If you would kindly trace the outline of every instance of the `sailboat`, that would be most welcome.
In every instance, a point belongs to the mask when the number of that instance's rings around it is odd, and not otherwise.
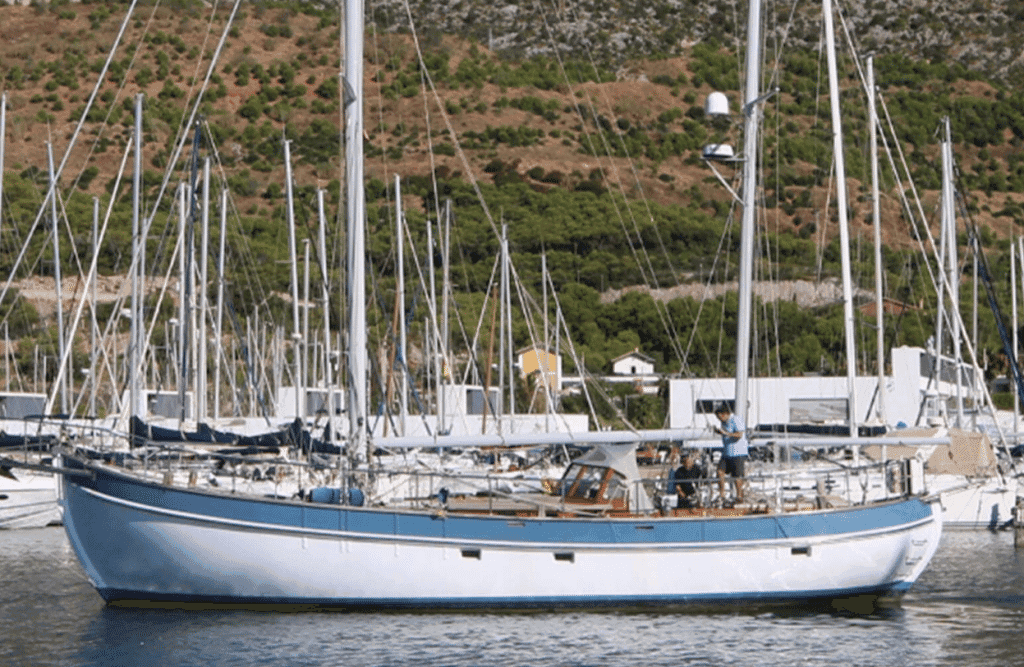
[[[642,477],[636,465],[638,443],[685,441],[705,432],[680,429],[640,431],[461,436],[377,439],[367,429],[361,142],[363,6],[352,0],[345,18],[349,229],[349,432],[336,483],[288,500],[180,485],[154,470],[130,470],[67,453],[61,463],[65,531],[92,585],[108,603],[329,607],[357,609],[456,609],[647,608],[705,604],[790,604],[824,600],[897,598],[910,588],[932,558],[941,534],[941,512],[937,499],[909,492],[880,502],[736,508],[667,509],[659,502],[657,485]],[[494,446],[571,446],[585,450],[550,487],[530,493],[505,493],[488,486],[473,495],[425,481],[420,495],[387,499],[373,493],[375,476],[387,474],[368,465],[373,448]],[[760,3],[751,0],[748,63],[748,151],[755,146]],[[745,169],[755,168],[752,151]],[[753,193],[747,194],[752,220]]]
[[[59,507],[56,501],[58,480],[49,469],[50,449],[57,441],[56,434],[43,432],[43,420],[30,418],[28,413],[38,414],[39,409],[32,411],[32,407],[40,405],[46,398],[40,394],[5,392],[0,395],[0,426],[0,529],[37,528],[60,523]]]
[[[0,464],[0,529],[35,528],[58,524],[61,520],[58,506],[55,500],[57,482],[53,474],[46,471],[46,466],[40,462],[37,469],[27,469],[23,461],[18,461],[17,471]]]

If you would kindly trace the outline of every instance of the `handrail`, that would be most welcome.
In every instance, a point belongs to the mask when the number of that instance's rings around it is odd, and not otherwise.
[[[237,486],[266,481],[274,482],[274,494],[282,484],[292,498],[306,497],[307,491],[318,486],[342,487],[345,492],[356,476],[374,482],[365,492],[369,503],[395,507],[434,507],[442,511],[459,511],[449,497],[476,497],[480,499],[474,510],[494,514],[511,505],[534,509],[539,515],[552,512],[598,517],[619,510],[601,499],[594,506],[567,501],[565,484],[551,485],[559,477],[532,472],[461,468],[449,471],[412,466],[361,465],[357,467],[335,466],[327,454],[320,461],[211,451],[184,443],[146,442],[130,450],[123,446],[131,436],[100,422],[32,419],[31,424],[44,423],[65,447],[87,449],[91,455],[124,453],[130,467],[167,474],[176,470],[193,472],[189,484],[194,484],[197,469],[205,480],[220,480],[219,491],[237,491]],[[772,469],[754,461],[747,465],[745,507],[759,506],[770,512],[782,512],[814,502],[823,507],[835,501],[855,505],[902,496],[910,487],[909,470],[899,461],[870,462],[855,466],[820,458],[813,462]],[[627,486],[630,514],[665,515],[675,504],[664,499],[676,497],[671,470],[668,475],[631,480]],[[698,489],[700,507],[726,506],[712,468],[709,476],[690,480]],[[268,475],[270,467],[276,467],[273,479]],[[651,502],[635,502],[645,495]],[[37,461],[25,462],[41,467]],[[48,468],[62,474],[63,469]]]

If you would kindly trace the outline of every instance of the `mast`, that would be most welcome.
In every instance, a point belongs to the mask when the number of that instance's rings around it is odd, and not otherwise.
[[[885,371],[883,282],[881,221],[880,208],[877,132],[877,112],[875,102],[876,94],[873,65],[873,56],[867,56],[867,76],[869,123],[869,141],[872,188],[872,213],[874,237],[875,283],[876,325],[878,414],[882,424],[887,424],[887,416],[885,406]]]
[[[1018,311],[1017,275],[1016,268],[1018,263],[1017,250],[1017,240],[1011,237],[1011,250],[1009,254],[1010,264],[1011,304],[1012,347],[1016,354],[1019,352]],[[1016,390],[1013,394],[1014,433],[1019,433],[1019,418],[1020,398]]]
[[[959,314],[959,279],[954,201],[953,184],[953,161],[951,131],[949,118],[943,118],[944,131],[944,139],[942,143],[942,218],[944,230],[947,279],[949,283],[949,293],[950,313],[954,310]],[[963,406],[961,332],[959,326],[959,319],[950,315],[949,319],[953,361],[955,365],[956,415],[956,424],[958,428],[963,426],[964,419]]]
[[[438,386],[443,389],[446,382],[450,385],[454,376],[453,361],[450,357],[451,347],[449,324],[450,265],[451,199],[445,202],[443,227],[439,231],[442,236],[442,299],[440,329],[440,344],[442,367]],[[446,392],[441,391],[439,399],[439,413],[442,420],[440,423],[445,424],[445,431],[449,431],[447,411]]]
[[[2,228],[3,187],[4,162],[5,154],[6,121],[7,94],[5,90],[0,96],[0,228]]]
[[[761,46],[760,24],[761,0],[751,0],[748,11],[745,96],[743,108],[744,118],[744,157],[742,179],[742,208],[738,292],[737,347],[736,357],[735,413],[748,425],[748,392],[751,337],[753,249],[756,220],[755,214],[758,156],[759,103]]]
[[[299,288],[297,266],[297,250],[294,217],[294,206],[290,157],[290,139],[283,142],[284,148],[286,199],[286,208],[292,290],[293,331],[292,335],[294,359],[295,410],[296,418],[300,419],[304,418],[302,395],[303,391],[302,372],[302,336],[300,328],[299,297]]]
[[[90,288],[92,297],[90,307],[91,318],[90,327],[90,366],[89,370],[90,388],[88,413],[91,418],[96,416],[97,364],[97,330],[98,326],[96,313],[97,295],[97,282],[95,269],[91,267],[90,276]],[[92,244],[92,263],[95,268],[98,255],[99,201],[97,197],[93,196]]]
[[[511,274],[511,261],[508,230],[508,224],[503,223],[504,262],[503,266],[504,278],[503,283],[505,292],[504,299],[504,310],[506,317],[505,325],[507,330],[505,336],[506,344],[505,353],[506,357],[503,366],[508,368],[508,409],[507,432],[512,433],[514,418],[516,414],[515,397],[515,384],[516,374],[514,368],[514,344],[512,332],[512,306],[511,295],[512,291]]]
[[[328,410],[330,414],[334,415],[334,407],[332,389],[333,385],[330,322],[330,308],[328,287],[329,281],[327,266],[326,226],[324,196],[324,189],[317,189],[319,266],[322,283],[321,290],[321,298],[323,318],[324,353],[324,387],[328,389]]]
[[[849,412],[848,416],[850,437],[856,437],[858,433],[857,423],[858,417],[855,386],[856,376],[856,358],[849,231],[848,227],[847,196],[845,166],[835,42],[832,0],[824,0],[824,14],[830,95],[834,159],[836,168],[837,203],[839,223],[842,279],[844,308],[844,323],[849,403]]]
[[[57,206],[57,197],[58,189],[53,157],[52,144],[48,142],[47,147],[48,162],[52,193],[50,200],[51,206],[55,287],[57,302],[56,312],[57,328],[58,357],[60,365],[57,372],[61,405],[61,415],[68,415],[68,394],[67,377],[63,370],[65,362],[65,337],[63,315],[62,277],[60,262],[59,226]]]
[[[551,380],[553,376],[551,365],[548,312],[547,275],[546,250],[542,250],[541,261],[542,300],[543,316],[543,363],[539,363],[540,358],[538,354],[538,366],[543,378],[545,397],[545,431],[549,430],[548,423],[552,406],[552,399]]]
[[[143,295],[145,287],[142,283],[144,279],[143,261],[145,256],[145,246],[141,216],[142,135],[143,94],[136,94],[135,104],[132,203],[133,271],[132,278],[131,313],[128,369],[130,389],[129,415],[145,416],[140,381],[140,367],[142,332]]]
[[[441,396],[442,392],[440,362],[440,337],[437,333],[437,315],[436,282],[434,260],[433,223],[428,219],[426,223],[426,238],[429,293],[428,301],[430,305],[427,324],[424,328],[429,341],[426,345],[429,355],[430,362],[427,366],[428,388],[431,383],[430,379],[432,370],[435,397],[434,408],[436,419],[435,431],[440,434],[445,432],[445,424],[441,409]]]
[[[205,333],[206,329],[208,269],[210,178],[210,158],[206,157],[204,162],[201,241],[200,250],[200,281],[198,315],[198,326],[196,330],[198,337],[196,347],[197,355],[197,380],[195,385],[196,405],[196,416],[197,422],[206,420],[208,411],[207,406],[207,359],[208,339]]]
[[[498,429],[497,433],[502,434],[503,415],[514,415],[514,396],[511,364],[508,365],[508,385],[505,384],[506,374],[506,361],[511,358],[508,352],[512,345],[509,334],[511,330],[509,323],[511,315],[508,311],[509,297],[509,264],[508,227],[507,223],[503,222],[501,228],[501,273],[500,312],[499,351],[499,383],[500,391],[508,390],[508,408],[506,413],[502,411],[505,406],[504,401],[499,402],[499,406],[496,423]],[[512,420],[507,420],[510,425]]]
[[[215,329],[215,355],[213,393],[213,414],[216,421],[220,416],[220,387],[221,349],[223,338],[223,313],[225,280],[224,276],[226,244],[226,229],[228,198],[228,191],[225,187],[221,192],[218,269],[217,306]]]
[[[189,300],[191,291],[187,277],[189,268],[188,257],[190,244],[187,239],[187,184],[181,183],[178,188],[179,204],[179,238],[180,248],[178,269],[180,282],[178,336],[178,364],[179,372],[178,376],[179,398],[179,428],[185,417],[188,378],[188,362],[189,334],[188,319],[190,315]]]
[[[399,175],[395,173],[396,229],[396,248],[397,256],[396,260],[397,280],[396,291],[398,338],[398,357],[400,365],[399,398],[399,431],[402,436],[407,434],[408,397],[408,381],[406,355],[407,336],[406,331],[406,311],[404,286],[405,282],[404,265],[404,222],[401,195],[401,184]]]
[[[309,387],[310,365],[308,343],[310,335],[309,319],[310,289],[310,282],[311,240],[307,238],[303,240],[304,246],[303,298],[304,300],[302,316],[302,336],[300,348],[302,352],[302,364],[303,374],[301,380],[301,387]]]
[[[1014,392],[1014,434],[1019,433],[1019,417],[1018,413],[1019,403],[1019,392]],[[1016,242],[1017,261],[1018,267],[1024,260],[1024,237],[1017,237]],[[1013,345],[1014,355],[1014,363],[1017,364],[1016,359],[1019,359],[1019,351],[1017,325],[1018,320],[1015,314],[1013,323],[1015,336]],[[979,251],[979,241],[975,235],[975,250],[976,256]],[[1017,302],[1017,298],[1015,295],[1014,300],[1015,307]],[[1013,283],[1016,285],[1016,278]]]
[[[199,152],[201,144],[201,120],[196,120],[194,126],[193,151],[191,161],[191,176],[188,186],[182,183],[180,221],[182,237],[181,270],[182,289],[181,300],[181,373],[179,389],[179,427],[186,418],[193,418],[194,406],[187,405],[186,401],[188,388],[194,380],[193,370],[198,364],[193,365],[197,344],[193,345],[193,337],[196,331],[193,285],[194,273],[194,237],[198,203],[195,193],[199,163]],[[193,385],[193,395],[197,394],[198,386]]]
[[[368,441],[366,437],[367,395],[367,347],[365,285],[365,240],[364,236],[365,198],[363,179],[363,26],[364,6],[362,0],[347,0],[345,12],[345,68],[344,81],[346,169],[348,246],[348,324],[349,346],[348,362],[349,380],[349,454],[369,461]]]

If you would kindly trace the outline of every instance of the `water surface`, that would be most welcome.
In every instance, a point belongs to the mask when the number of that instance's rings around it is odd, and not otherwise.
[[[263,611],[148,609],[107,607],[89,584],[60,528],[0,532],[0,664],[49,666],[270,665],[281,667],[304,665],[429,665],[433,666],[532,665],[547,667],[594,665],[837,665],[991,666],[1024,665],[1024,551],[1014,550],[1012,532],[946,531],[933,562],[898,607],[863,615],[794,609],[768,611],[734,610],[724,613],[421,613],[267,612]]]

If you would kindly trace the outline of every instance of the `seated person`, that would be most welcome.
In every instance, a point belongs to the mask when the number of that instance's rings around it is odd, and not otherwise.
[[[700,506],[700,498],[694,480],[702,480],[703,474],[697,463],[697,455],[693,452],[683,452],[681,466],[674,472],[674,480],[677,496],[677,508],[691,508]]]

